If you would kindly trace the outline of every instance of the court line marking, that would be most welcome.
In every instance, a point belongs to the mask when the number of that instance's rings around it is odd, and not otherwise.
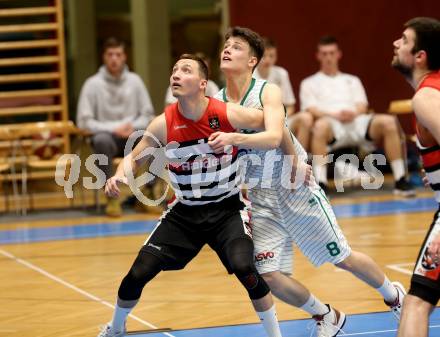
[[[388,332],[397,332],[397,329],[390,329],[388,330],[382,330],[372,331],[353,333],[345,333],[342,335],[340,336],[353,336],[364,335],[381,333]],[[440,325],[430,325],[429,328],[436,328],[440,327]]]
[[[359,332],[347,333],[345,333],[340,337],[345,336],[357,336],[375,334],[390,332],[397,332],[397,329],[389,329],[385,330],[375,330]],[[193,330],[201,330],[212,329],[208,327],[206,328],[201,328],[182,330],[178,331],[185,332]],[[130,336],[134,337],[146,337],[146,335],[141,333],[142,334],[134,334]],[[440,326],[440,325],[430,325],[429,328],[439,328]],[[240,327],[240,325],[236,325],[233,327]],[[293,322],[296,320],[290,320],[292,321],[287,321],[289,322]],[[214,327],[218,329],[222,327]],[[282,322],[280,323],[284,322],[286,321],[280,321]],[[224,326],[227,327],[231,327],[229,326]],[[302,320],[297,320],[300,321]]]
[[[0,254],[41,274],[56,282],[61,284],[83,295],[88,298],[93,300],[113,309],[116,307],[108,302],[86,291],[85,291],[66,281],[27,261],[17,257],[14,255],[0,248]],[[372,334],[380,333],[385,332],[396,332],[396,329],[392,329],[388,330],[381,330],[364,332],[352,333],[344,334],[344,336],[354,336]],[[388,268],[396,270],[405,273],[411,273],[406,269],[399,267],[401,266],[408,266],[412,263],[401,263],[403,264],[387,265]],[[156,326],[132,314],[129,314],[129,317],[145,325],[154,329],[159,329]],[[163,334],[170,337],[177,337],[167,332],[160,332]],[[440,327],[440,325],[433,325],[428,328],[436,328]]]
[[[23,259],[19,258],[12,254],[0,248],[0,253],[4,256],[41,274],[56,282],[61,284],[75,291],[92,300],[102,304],[113,309],[116,307],[112,304],[88,292],[83,290],[68,282],[58,277],[35,265]],[[160,329],[152,324],[132,314],[127,315],[133,319],[153,329]],[[169,337],[177,337],[166,332],[160,332]]]
[[[408,275],[412,275],[412,269],[403,268],[406,267],[404,266],[411,267],[415,265],[412,263],[401,263],[399,264],[394,264],[386,265],[386,267],[395,271]]]

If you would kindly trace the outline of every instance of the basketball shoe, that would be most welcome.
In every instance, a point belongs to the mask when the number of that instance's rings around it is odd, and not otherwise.
[[[316,322],[317,337],[335,337],[341,330],[344,325],[346,320],[346,316],[344,313],[337,310],[331,307],[331,306],[327,304],[325,305],[329,308],[329,312],[323,315],[316,315],[312,317]]]
[[[402,310],[403,300],[406,294],[406,292],[402,284],[398,282],[392,282],[393,286],[396,288],[397,292],[397,297],[395,301],[391,303],[389,302],[384,301],[386,305],[387,305],[391,308],[390,309],[398,321],[400,320],[401,310]]]
[[[97,337],[124,337],[126,333],[126,331],[125,326],[123,330],[124,331],[114,331],[112,328],[112,327],[111,323],[107,323],[106,325],[102,326],[101,330]]]

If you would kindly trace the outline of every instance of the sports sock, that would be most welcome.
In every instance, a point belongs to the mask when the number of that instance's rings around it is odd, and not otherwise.
[[[313,316],[318,315],[323,315],[327,313],[328,313],[328,307],[324,304],[312,294],[311,293],[308,299],[304,305],[299,308],[307,312],[311,315]]]
[[[397,181],[404,177],[405,173],[405,168],[403,159],[397,159],[393,161],[390,163],[393,174],[394,180]]]
[[[280,330],[275,308],[275,304],[271,308],[266,311],[262,312],[257,312],[258,315],[268,336],[271,337],[282,337]]]
[[[377,288],[377,291],[380,292],[383,297],[385,301],[390,303],[395,301],[397,296],[398,296],[397,290],[387,277],[385,275],[385,279],[383,284],[381,287]]]
[[[125,324],[127,317],[134,307],[138,301],[122,301],[118,299],[118,303],[115,306],[115,308],[111,324],[114,331],[119,332],[123,330],[125,326]],[[124,307],[121,307],[121,302],[124,303]]]

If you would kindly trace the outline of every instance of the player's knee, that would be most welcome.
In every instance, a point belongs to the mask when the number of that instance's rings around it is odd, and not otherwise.
[[[252,300],[257,300],[265,296],[270,292],[270,288],[264,280],[258,273],[256,270],[255,270],[250,273],[246,274],[235,274],[239,280],[246,289],[249,295]]]
[[[243,275],[251,273],[255,268],[253,260],[253,253],[254,249],[253,242],[248,239],[243,239],[239,238],[229,243],[225,249],[229,265],[232,273],[239,275]]]
[[[254,300],[259,299],[268,294],[270,290],[267,284],[257,271],[254,264],[253,257],[254,246],[252,241],[248,239],[238,239],[233,241],[226,247],[227,257],[231,272],[233,272],[249,293],[249,297]]]
[[[278,278],[279,272],[267,272],[269,273],[260,274],[271,289],[275,287],[276,287]]]
[[[118,293],[119,298],[126,300],[134,300],[139,298],[144,287],[148,282],[152,279],[162,270],[161,265],[161,261],[155,256],[149,253],[141,251],[133,264],[131,268],[121,283]]]
[[[138,282],[134,279],[131,270],[124,278],[121,283],[118,292],[118,297],[123,300],[126,301],[130,301],[139,299],[141,295],[144,285]]]
[[[254,300],[259,299],[265,296],[270,291],[269,287],[262,277],[258,273],[251,259],[245,259],[233,259],[231,265],[231,270],[236,276],[248,292],[250,298]]]
[[[337,267],[347,271],[351,271],[354,267],[354,264],[352,260],[351,255],[342,261],[334,265],[338,266]]]
[[[231,269],[232,273],[233,273],[238,276],[241,275],[247,275],[251,274],[256,271],[252,260],[248,259],[244,259],[243,257],[237,256],[236,257],[231,259],[230,262]]]

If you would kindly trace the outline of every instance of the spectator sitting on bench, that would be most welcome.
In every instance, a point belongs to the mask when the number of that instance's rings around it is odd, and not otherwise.
[[[320,71],[302,81],[300,88],[301,109],[312,114],[315,119],[311,144],[311,149],[314,156],[314,170],[315,178],[323,189],[327,191],[327,168],[324,156],[330,151],[351,146],[359,146],[370,147],[383,142],[386,156],[390,163],[395,182],[394,193],[404,196],[414,196],[415,192],[412,186],[405,177],[406,173],[400,128],[397,119],[393,116],[386,114],[367,113],[368,103],[365,91],[359,78],[353,75],[340,72],[339,67],[339,61],[342,57],[342,53],[335,38],[331,36],[326,36],[320,39],[317,48],[317,58],[320,64]]]
[[[77,123],[79,127],[87,130],[92,133],[92,146],[95,153],[104,154],[108,159],[108,164],[98,164],[99,168],[104,171],[106,179],[110,178],[113,174],[112,159],[124,155],[124,149],[127,139],[134,131],[145,129],[154,116],[154,111],[149,94],[141,78],[129,70],[126,64],[126,55],[124,43],[114,38],[109,38],[103,45],[103,64],[97,73],[86,80],[81,91],[77,111]],[[106,214],[110,216],[119,216],[123,213],[118,199],[109,198],[107,202]]]

